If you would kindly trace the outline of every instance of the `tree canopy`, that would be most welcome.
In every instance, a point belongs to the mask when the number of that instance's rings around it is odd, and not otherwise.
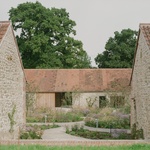
[[[85,50],[83,50],[83,46],[82,42],[73,38],[76,33],[74,29],[75,25],[76,25],[75,21],[74,21],[69,18],[69,13],[64,9],[50,8],[45,8],[41,3],[37,2],[33,3],[27,2],[17,6],[17,8],[11,8],[9,11],[9,15],[14,29],[18,34],[16,37],[21,55],[23,62],[25,68],[90,68],[90,59]]]
[[[105,50],[102,54],[98,54],[96,58],[95,57],[95,61],[99,68],[131,68],[132,66],[134,56],[134,52],[137,38],[137,31],[136,31],[129,29],[124,29],[119,33],[118,31],[114,32],[114,37],[110,37],[105,46]]]

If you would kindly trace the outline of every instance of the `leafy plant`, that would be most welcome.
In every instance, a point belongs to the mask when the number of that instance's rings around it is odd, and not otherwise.
[[[90,131],[86,129],[84,129],[82,125],[81,127],[77,125],[75,125],[73,126],[72,127],[70,131],[66,130],[66,133],[73,135],[74,135],[90,139],[110,139],[111,138],[111,134],[110,133],[102,132]]]
[[[8,115],[10,122],[10,128],[9,132],[11,133],[15,130],[13,128],[16,123],[14,119],[14,115],[16,111],[16,105],[14,105],[11,113],[8,113]]]
[[[144,139],[143,129],[141,128],[142,129],[137,129],[137,125],[135,123],[132,125],[131,132],[132,139]]]
[[[32,115],[33,116],[28,116],[27,118],[27,122],[45,122],[45,115],[46,113],[47,119],[47,123],[50,122],[72,122],[79,121],[83,120],[82,116],[84,116],[80,113],[79,113],[72,111],[66,112],[62,110],[57,110],[59,111],[50,111],[48,112],[47,110],[47,112],[43,114],[39,112],[37,114],[36,110]]]
[[[97,97],[93,98],[90,97],[86,99],[86,100],[88,107],[91,107],[89,108],[93,107],[94,103],[97,101]]]
[[[60,126],[53,124],[55,125],[28,125],[23,128],[20,133],[20,139],[41,139],[42,138],[43,130],[44,130],[52,128],[56,128]]]
[[[55,8],[47,8],[43,6],[40,2],[36,1],[35,3],[29,2],[23,3],[18,5],[17,8],[12,8],[9,10],[9,14],[14,30],[20,34],[16,36],[23,63],[25,68],[89,68],[91,63],[89,57],[86,52],[83,48],[82,42],[74,39],[76,32],[74,28],[76,25],[75,21],[74,21],[69,18],[69,13],[65,11],[67,10],[62,8],[61,9]]]

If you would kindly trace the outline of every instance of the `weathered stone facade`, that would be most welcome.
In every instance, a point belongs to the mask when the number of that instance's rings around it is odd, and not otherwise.
[[[137,130],[142,129],[144,134],[144,138],[146,139],[150,139],[150,49],[149,45],[150,39],[147,35],[149,34],[150,36],[150,23],[149,25],[145,24],[141,24],[140,27],[138,39],[136,52],[135,55],[133,71],[131,81],[131,125],[136,124]],[[148,32],[146,31],[145,33],[145,30],[148,30]]]
[[[16,139],[18,138],[19,130],[19,126],[20,126],[25,123],[25,81],[23,69],[19,54],[18,48],[11,24],[10,22],[0,22],[0,74],[0,139]]]

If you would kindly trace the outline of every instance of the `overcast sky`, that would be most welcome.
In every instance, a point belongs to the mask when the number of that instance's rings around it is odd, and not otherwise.
[[[69,12],[70,16],[71,19],[75,21],[77,25],[75,28],[77,32],[77,34],[75,38],[82,41],[85,49],[90,57],[92,61],[92,65],[95,66],[94,58],[100,53],[104,51],[105,44],[109,38],[113,36],[115,31],[120,31],[124,29],[130,28],[134,30],[138,30],[139,26],[139,23],[150,23],[150,0],[38,0],[43,5],[48,8],[54,7],[59,8],[66,8],[67,12]],[[9,17],[7,12],[9,11],[11,7],[17,7],[18,4],[23,3],[28,1],[26,0],[0,0],[0,20],[3,21],[8,20]],[[34,2],[37,0],[27,0],[30,1]]]

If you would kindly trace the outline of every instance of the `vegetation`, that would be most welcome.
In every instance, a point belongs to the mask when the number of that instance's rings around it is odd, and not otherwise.
[[[150,145],[148,144],[136,144],[132,145],[128,145],[124,146],[126,145],[120,146],[48,146],[32,145],[17,145],[19,146],[13,145],[9,145],[5,146],[1,145],[1,149],[6,150],[17,150],[15,149],[24,150],[34,150],[32,149],[37,150],[100,150],[98,149],[103,150],[148,150],[150,149]]]
[[[110,37],[105,46],[105,50],[102,54],[98,54],[96,58],[95,57],[95,61],[99,68],[131,68],[132,66],[133,61],[134,53],[137,37],[137,31],[134,31],[130,29],[124,29],[119,33],[118,31],[114,32],[114,37]]]
[[[54,124],[52,125],[28,125],[24,127],[25,128],[21,130],[20,133],[20,139],[41,139],[42,138],[43,130],[46,130],[47,129],[59,127],[59,126]]]
[[[133,139],[144,139],[143,129],[139,129],[138,131],[136,124],[133,124],[131,130],[131,135]]]
[[[89,68],[91,63],[89,58],[85,50],[83,50],[83,46],[82,42],[74,39],[75,32],[74,28],[77,23],[69,18],[69,13],[64,9],[50,8],[46,8],[38,1],[34,3],[30,2],[23,3],[17,6],[17,8],[12,8],[9,10],[9,14],[14,30],[19,34],[16,37],[23,62],[25,68]]]
[[[52,122],[74,122],[83,120],[83,117],[82,119],[83,115],[80,113],[79,113],[72,111],[65,112],[64,110],[55,110],[57,111],[50,110],[46,110],[46,112],[42,113],[42,112],[38,110],[39,111],[36,111],[33,113],[27,116],[27,122],[31,123],[36,122],[44,122],[46,121],[47,123]]]
[[[95,119],[99,120],[98,121],[98,127],[101,128],[105,128],[122,129],[129,129],[130,127],[130,123],[129,114],[126,114],[125,109],[117,109],[106,107],[105,108],[97,110],[97,112],[92,112],[87,115],[85,119],[85,125],[88,126],[92,127],[96,127],[96,123]],[[127,109],[126,111],[128,111]]]
[[[14,130],[14,126],[16,123],[14,119],[14,115],[16,111],[16,105],[14,105],[11,113],[8,113],[8,115],[10,123],[10,128],[9,132],[12,133]]]
[[[77,126],[79,125],[76,125],[72,126],[71,130],[70,131],[67,127],[66,129],[66,133],[73,135],[82,137],[90,139],[111,139],[111,134],[106,132],[102,132],[90,131],[86,129],[83,128],[83,126],[79,127]]]
[[[118,132],[114,133],[116,132],[111,132],[111,129],[110,132],[106,132],[92,131],[86,129],[85,130],[83,126],[79,127],[78,125],[74,125],[74,127],[73,125],[70,131],[68,127],[66,127],[66,133],[76,136],[78,136],[89,139],[130,139],[132,138],[131,134],[123,132],[117,133]]]

